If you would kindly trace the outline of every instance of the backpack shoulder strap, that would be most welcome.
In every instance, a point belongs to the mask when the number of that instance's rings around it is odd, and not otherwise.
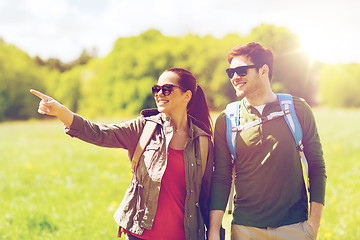
[[[226,137],[228,148],[229,149],[232,156],[232,160],[234,164],[236,157],[236,140],[237,130],[236,130],[239,125],[240,113],[240,101],[236,101],[229,104],[227,106],[225,110],[226,122]],[[231,213],[233,209],[234,188],[234,184],[235,172],[233,167],[232,177],[232,181],[227,207],[229,215]],[[232,130],[235,129],[234,131]]]
[[[132,157],[131,164],[131,170],[134,175],[135,175],[138,164],[139,161],[143,152],[155,130],[157,125],[157,123],[152,121],[146,121],[145,125],[138,142],[134,153]]]
[[[236,157],[236,139],[237,131],[232,131],[233,128],[237,128],[239,124],[239,116],[240,112],[239,108],[240,104],[240,101],[236,101],[229,104],[227,106],[225,110],[226,122],[226,138],[228,146],[229,149],[234,160]]]
[[[308,202],[310,198],[309,188],[308,173],[308,163],[305,155],[303,149],[302,138],[303,136],[302,129],[296,114],[292,96],[289,94],[277,94],[281,108],[284,111],[290,111],[290,114],[286,114],[284,117],[286,122],[288,126],[291,131],[296,143],[296,145],[300,153],[303,176],[304,181],[307,192]]]
[[[286,114],[284,118],[292,133],[296,143],[296,146],[300,149],[298,150],[302,150],[303,146],[302,145],[302,138],[303,134],[302,133],[302,129],[296,114],[295,110],[292,96],[289,94],[277,94],[281,108],[284,111],[290,111],[290,114]]]
[[[204,136],[200,136],[199,139],[200,149],[202,165],[202,176],[204,175],[206,167],[208,155],[208,149],[209,145],[208,138]]]

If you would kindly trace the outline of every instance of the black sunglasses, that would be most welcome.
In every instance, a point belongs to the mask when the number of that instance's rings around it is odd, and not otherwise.
[[[247,75],[247,70],[251,68],[256,68],[259,66],[257,65],[247,65],[245,66],[241,66],[234,68],[230,68],[226,69],[226,73],[231,80],[236,72],[238,76],[242,76],[242,77]]]
[[[153,95],[159,94],[160,90],[162,90],[162,92],[165,96],[169,96],[176,87],[182,89],[183,91],[187,91],[188,90],[183,87],[179,86],[178,86],[171,84],[165,84],[161,86],[160,85],[156,85],[152,86],[152,91]]]

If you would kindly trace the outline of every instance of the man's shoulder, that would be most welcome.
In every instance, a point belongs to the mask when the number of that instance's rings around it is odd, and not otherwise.
[[[305,99],[295,96],[293,96],[294,107],[296,112],[301,111],[299,112],[306,111],[311,111],[311,107],[310,106],[306,101]]]
[[[306,103],[306,100],[303,98],[295,96],[292,96],[294,103],[296,102],[297,103],[301,103],[302,104]]]
[[[223,110],[223,111],[219,113],[216,119],[215,124],[214,132],[217,133],[221,133],[221,135],[225,134],[226,132],[226,117],[225,110]]]
[[[226,114],[227,114],[226,110],[228,110],[225,108],[231,104],[235,103],[239,103],[239,107],[241,108],[244,107],[243,104],[243,99],[240,100],[228,103],[223,111],[219,113],[216,119],[215,126],[215,127],[220,125],[223,127],[224,126],[226,126]]]
[[[219,121],[221,122],[226,121],[226,114],[224,109],[222,112],[220,112],[216,118],[216,122],[220,122]]]

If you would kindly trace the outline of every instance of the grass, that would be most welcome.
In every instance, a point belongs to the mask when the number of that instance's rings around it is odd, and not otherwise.
[[[131,178],[130,170],[126,152],[118,149],[108,149],[92,146],[64,134],[62,124],[53,120],[39,121],[5,123],[0,125],[0,152],[0,200],[1,204],[0,215],[0,239],[115,239],[117,226],[112,217],[121,200]]]
[[[24,239],[28,240],[55,239],[116,239],[117,226],[112,217],[124,194],[131,178],[130,168],[126,151],[117,149],[107,149],[94,146],[72,138],[64,134],[62,124],[55,120],[44,120],[40,121],[10,122],[0,123],[0,239],[17,240]],[[360,151],[359,137],[360,129],[358,122],[360,118],[360,110],[332,110],[325,108],[318,108],[314,112],[323,145],[328,177],[325,207],[318,239],[339,239],[354,240],[360,238],[360,211],[359,206],[360,194],[358,190],[360,186],[360,165],[359,161]],[[129,118],[109,119],[98,121],[112,123],[124,121]],[[231,217],[225,215],[224,226],[229,229]]]

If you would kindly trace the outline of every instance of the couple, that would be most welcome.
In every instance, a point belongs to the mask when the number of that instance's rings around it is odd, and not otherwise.
[[[294,98],[294,105],[304,134],[303,141],[306,156],[309,163],[310,197],[310,213],[308,217],[308,206],[304,182],[302,178],[298,151],[284,120],[280,118],[268,124],[262,124],[237,134],[237,155],[233,164],[226,140],[226,126],[224,113],[220,114],[216,122],[214,132],[214,148],[211,140],[212,136],[211,119],[203,90],[196,82],[195,77],[188,71],[178,68],[171,68],[162,73],[152,89],[157,108],[152,110],[143,110],[137,119],[116,125],[109,125],[93,123],[72,112],[52,98],[34,90],[30,91],[41,99],[39,106],[38,113],[56,116],[64,123],[68,135],[99,146],[127,149],[132,160],[134,175],[129,187],[114,217],[119,226],[118,237],[124,232],[127,239],[187,240],[220,239],[220,227],[230,192],[233,165],[235,170],[235,188],[236,192],[231,233],[231,239],[316,239],[324,202],[326,175],[321,146],[314,119],[310,108],[302,99]],[[230,67],[227,72],[238,97],[242,98],[240,106],[241,117],[240,123],[256,120],[280,108],[277,98],[270,86],[273,68],[273,53],[256,42],[243,45],[237,45],[227,54]],[[154,125],[140,155],[137,146],[143,131],[150,122]]]

